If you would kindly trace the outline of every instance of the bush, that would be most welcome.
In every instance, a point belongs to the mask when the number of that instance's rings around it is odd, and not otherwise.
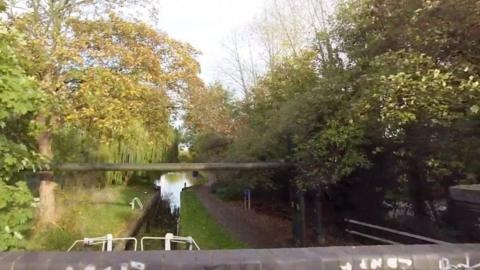
[[[226,180],[228,181],[219,181],[215,183],[212,187],[212,192],[217,196],[223,200],[239,200],[243,198],[243,193],[246,188],[248,188],[248,185],[241,181],[230,181]]]
[[[82,238],[80,233],[70,231],[59,228],[53,229],[46,229],[36,234],[34,239],[30,240],[30,246],[27,248],[30,250],[61,250],[66,251],[65,248],[70,246],[74,241]]]

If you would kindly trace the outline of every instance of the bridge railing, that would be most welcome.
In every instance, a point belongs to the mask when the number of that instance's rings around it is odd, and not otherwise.
[[[392,235],[396,236],[396,238],[401,237],[405,237],[417,240],[417,243],[443,244],[451,244],[448,242],[439,240],[428,237],[423,236],[402,231],[389,228],[368,223],[352,219],[345,219],[345,222],[362,228],[372,229],[377,231],[386,232]],[[402,244],[402,243],[381,237],[351,229],[351,228],[345,230],[347,233],[383,243],[386,244]]]

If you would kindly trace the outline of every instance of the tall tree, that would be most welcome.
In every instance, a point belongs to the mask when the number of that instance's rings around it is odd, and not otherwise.
[[[340,50],[345,53],[347,66],[359,79],[353,89],[369,100],[376,100],[374,104],[362,104],[375,114],[368,117],[372,124],[378,118],[377,126],[381,129],[369,128],[380,132],[373,136],[382,141],[389,141],[395,145],[395,153],[400,156],[401,163],[395,164],[408,180],[408,188],[417,216],[426,216],[425,201],[431,199],[430,185],[437,182],[429,178],[439,169],[428,165],[436,163],[447,164],[437,161],[441,152],[451,152],[447,148],[454,145],[450,139],[453,134],[460,135],[457,124],[467,120],[478,99],[478,85],[479,67],[476,57],[479,53],[480,35],[475,34],[479,28],[478,19],[480,8],[475,1],[436,1],[432,2],[412,1],[350,1],[340,7],[336,21],[335,34],[338,41]],[[365,76],[366,80],[359,78]]]
[[[18,49],[25,57],[25,66],[28,73],[35,76],[47,98],[48,102],[37,118],[37,123],[43,127],[43,131],[38,137],[38,147],[41,154],[51,159],[53,158],[52,139],[56,130],[65,125],[69,125],[96,131],[105,144],[113,139],[121,145],[130,139],[137,138],[137,132],[146,131],[149,135],[148,141],[157,144],[168,135],[169,112],[167,108],[169,105],[168,90],[181,95],[202,83],[198,78],[199,66],[194,59],[195,51],[188,45],[177,42],[142,23],[132,23],[123,20],[110,13],[109,17],[101,16],[93,17],[91,11],[100,10],[107,11],[131,2],[125,1],[43,1],[29,0],[22,3],[30,9],[26,12],[13,14],[11,21],[28,36],[28,43]],[[55,222],[55,200],[54,194],[56,186],[51,172],[44,172],[40,174],[41,223]],[[118,154],[131,156],[127,151]]]

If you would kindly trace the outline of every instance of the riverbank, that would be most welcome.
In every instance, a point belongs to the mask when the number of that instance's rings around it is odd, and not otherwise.
[[[183,236],[192,236],[201,249],[239,249],[248,247],[248,245],[239,241],[232,235],[224,229],[222,225],[218,223],[214,216],[207,210],[199,199],[195,190],[202,187],[195,187],[197,188],[184,190],[181,194],[180,223],[180,234]]]
[[[155,192],[150,185],[121,186],[110,186],[99,189],[86,189],[63,191],[59,192],[57,204],[59,215],[57,223],[53,228],[45,229],[34,229],[29,237],[28,250],[66,250],[75,240],[87,237],[95,237],[105,235],[110,233],[116,236],[127,236],[128,230],[133,222],[140,217],[142,211],[138,209],[132,210],[129,204],[134,197],[138,197],[145,205]]]

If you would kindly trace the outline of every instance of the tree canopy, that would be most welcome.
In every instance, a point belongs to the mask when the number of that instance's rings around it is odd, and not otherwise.
[[[250,90],[251,95],[241,104],[230,145],[224,148],[225,156],[233,160],[291,159],[299,165],[297,184],[304,190],[359,178],[370,188],[370,192],[381,195],[380,203],[399,194],[412,203],[416,215],[423,216],[435,210],[427,207],[435,196],[444,196],[450,184],[478,182],[478,163],[470,158],[479,151],[478,127],[479,122],[480,80],[479,64],[480,26],[479,22],[480,6],[474,0],[412,1],[350,0],[339,4],[330,22],[316,28],[317,38],[308,45],[293,53],[287,53],[261,76]],[[264,181],[271,182],[272,178],[267,177]]]

